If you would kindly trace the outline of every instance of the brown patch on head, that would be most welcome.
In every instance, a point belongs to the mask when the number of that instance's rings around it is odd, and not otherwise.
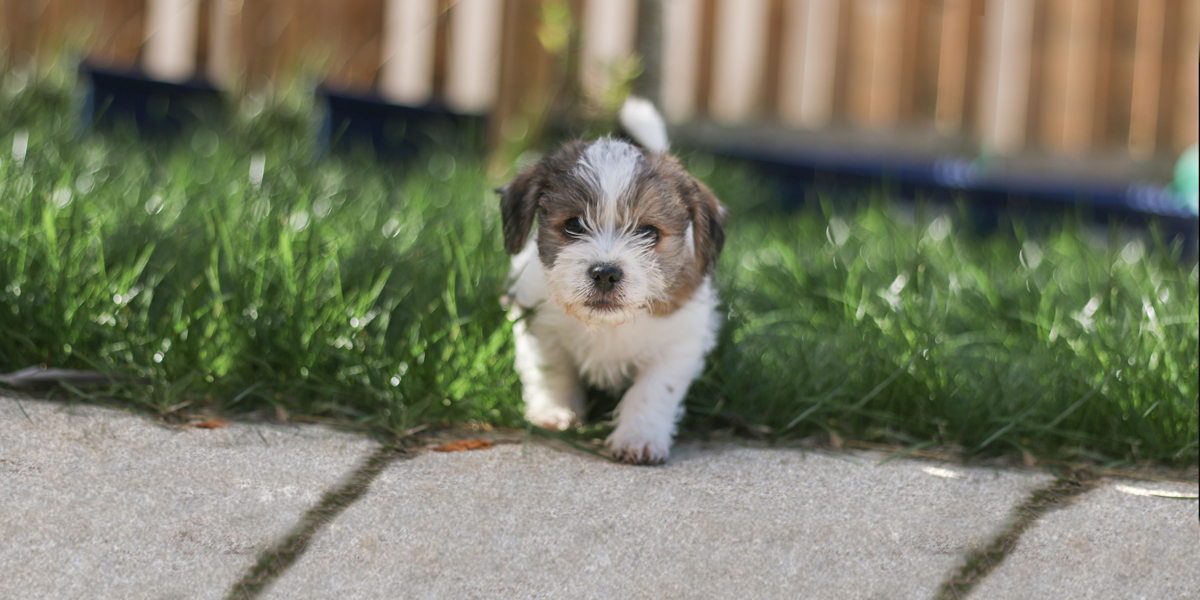
[[[567,221],[595,211],[597,202],[593,190],[575,174],[581,156],[590,144],[577,142],[564,147],[544,161],[549,175],[543,190],[542,201],[538,218],[538,234],[537,239],[539,259],[548,267],[554,264],[559,250],[574,241],[564,230]]]
[[[581,142],[567,143],[555,153],[522,172],[507,184],[495,190],[502,196],[500,203],[506,253],[518,254],[525,245],[535,219],[545,206],[544,195],[556,194],[559,183],[571,179],[568,175],[585,147]]]
[[[650,308],[651,314],[662,316],[675,311],[689,300],[706,276],[714,272],[724,241],[725,210],[708,188],[691,176],[674,157],[664,154],[647,153],[645,168],[639,176],[634,201],[634,212],[640,220],[639,226],[647,224],[657,227],[662,235],[657,248],[660,265],[671,285],[668,291],[669,298],[653,303]],[[692,229],[692,246],[688,245],[687,232],[689,225]]]

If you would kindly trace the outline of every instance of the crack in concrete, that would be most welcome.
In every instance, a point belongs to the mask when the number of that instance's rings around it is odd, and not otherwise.
[[[990,542],[968,554],[965,563],[956,574],[943,582],[935,596],[936,600],[958,600],[966,597],[976,585],[982,581],[1002,563],[1005,558],[1016,546],[1023,534],[1039,519],[1050,511],[1069,505],[1078,496],[1097,487],[1101,481],[1093,472],[1086,470],[1076,470],[1063,475],[1047,486],[1035,491],[1023,502],[1014,508],[1007,524]]]
[[[256,562],[231,589],[226,600],[250,600],[258,597],[293,564],[303,555],[312,539],[319,530],[332,521],[344,510],[366,493],[374,479],[394,460],[402,458],[406,459],[415,456],[415,452],[397,445],[385,445],[376,451],[351,473],[347,481],[338,487],[328,490],[317,504],[306,512],[288,535],[260,554]]]

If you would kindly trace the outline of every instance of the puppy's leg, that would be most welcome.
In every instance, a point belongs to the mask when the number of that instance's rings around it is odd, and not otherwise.
[[[540,339],[531,333],[524,321],[517,321],[514,325],[516,358],[515,366],[522,383],[526,417],[532,424],[548,429],[561,430],[577,424],[584,408],[584,395],[577,371],[568,353],[557,347],[553,341]]]
[[[606,441],[614,456],[624,462],[636,464],[659,464],[667,459],[677,422],[683,413],[682,401],[690,384],[703,371],[704,356],[682,355],[667,357],[641,370],[631,388],[626,392],[615,411],[616,427]]]

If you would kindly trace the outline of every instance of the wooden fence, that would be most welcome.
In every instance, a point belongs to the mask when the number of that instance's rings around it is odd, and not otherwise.
[[[662,35],[638,36],[639,0],[0,0],[0,48],[11,65],[65,44],[88,50],[94,62],[141,69],[152,77],[178,81],[203,76],[220,87],[251,86],[304,69],[321,71],[331,86],[353,92],[374,92],[395,103],[417,105],[436,99],[463,113],[502,112],[533,90],[554,84],[553,72],[567,72],[582,94],[601,95],[638,49],[654,58],[659,76],[659,100],[670,121],[799,130],[936,131],[948,136],[966,136],[997,154],[1045,153],[1077,156],[1125,154],[1136,160],[1174,156],[1198,139],[1200,44],[1200,0],[641,0],[659,2]]]

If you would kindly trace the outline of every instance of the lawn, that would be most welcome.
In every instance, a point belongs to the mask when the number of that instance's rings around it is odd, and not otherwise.
[[[91,132],[78,120],[72,78],[55,71],[39,76],[10,72],[0,88],[0,373],[34,365],[106,370],[134,378],[127,384],[99,389],[63,388],[57,394],[93,400],[113,398],[165,416],[208,410],[334,420],[396,436],[423,425],[476,423],[524,428],[509,323],[498,302],[506,270],[496,200],[480,157],[433,148],[421,159],[386,165],[361,156],[323,155],[313,146],[308,98],[246,100],[223,125],[190,130],[172,142],[138,140],[126,131]],[[983,238],[970,232],[959,208],[919,202],[914,210],[887,200],[886,190],[814,192],[804,208],[786,212],[751,170],[698,154],[686,155],[733,213],[719,275],[727,323],[706,372],[688,394],[687,432],[727,426],[777,441],[829,435],[836,439],[955,449],[965,456],[1025,455],[1041,459],[1193,465],[1197,462],[1198,283],[1196,261],[1154,234],[1130,238],[1116,228],[1098,242],[1077,216],[1029,226],[1018,220]]]

